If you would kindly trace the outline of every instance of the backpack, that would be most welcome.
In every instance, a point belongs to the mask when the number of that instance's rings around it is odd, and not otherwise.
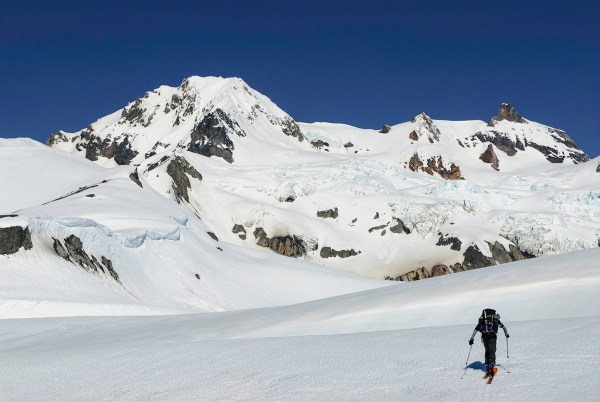
[[[500,319],[500,315],[493,309],[483,309],[480,319],[481,326],[481,330],[482,334],[492,334],[490,333],[496,334],[498,330],[498,324]]]

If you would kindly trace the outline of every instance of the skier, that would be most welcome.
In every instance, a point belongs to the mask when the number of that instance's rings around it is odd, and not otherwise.
[[[475,336],[477,332],[481,332],[481,337],[485,350],[485,358],[486,374],[485,378],[494,376],[497,370],[495,366],[496,343],[498,328],[503,328],[506,338],[510,338],[506,328],[500,320],[500,315],[493,309],[488,308],[483,310],[478,322],[469,341],[469,345],[473,345]]]

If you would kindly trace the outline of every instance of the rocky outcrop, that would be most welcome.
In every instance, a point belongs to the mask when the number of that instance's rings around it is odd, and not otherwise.
[[[93,255],[89,255],[84,249],[81,241],[76,235],[72,235],[63,240],[53,239],[54,241],[53,247],[57,255],[70,262],[83,268],[88,272],[99,275],[102,274],[108,275],[116,281],[120,283],[120,280],[118,275],[114,269],[111,261],[103,256],[97,257]]]
[[[379,132],[379,133],[386,134],[390,132],[391,130],[391,126],[384,124],[382,128]]]
[[[141,181],[140,181],[137,169],[129,175],[129,178],[140,187],[143,188]]]
[[[177,199],[178,200],[183,199],[189,203],[189,197],[188,190],[191,189],[191,184],[188,175],[200,181],[202,180],[201,174],[182,157],[176,156],[169,164],[167,167],[167,173],[172,179],[174,184],[173,186]]]
[[[311,144],[314,148],[318,149],[322,149],[324,147],[329,147],[329,143],[326,142],[319,139],[319,140],[311,142]]]
[[[263,228],[258,228],[253,232],[257,245],[268,248],[277,253],[285,256],[294,257],[301,257],[307,254],[307,245],[301,238],[295,235],[277,236],[269,238]]]
[[[129,140],[129,136],[125,134],[118,136],[113,139],[109,136],[103,140],[86,129],[77,137],[73,137],[73,140],[77,142],[76,149],[81,152],[85,151],[85,157],[92,161],[97,161],[100,156],[109,159],[113,159],[119,165],[129,165],[134,158],[138,155],[138,151],[133,150]],[[92,130],[90,126],[88,130]]]
[[[492,257],[486,257],[476,245],[469,246],[463,255],[464,259],[462,265],[465,270],[477,269],[494,265],[523,260],[526,257],[517,246],[511,244],[508,251],[500,242],[497,241],[493,244],[487,241]]]
[[[446,265],[440,264],[441,265],[436,265],[431,268],[431,277],[435,277],[453,273],[452,269]]]
[[[600,173],[600,163],[599,161],[597,168],[596,169],[596,173]]]
[[[348,149],[349,148],[354,147],[354,144],[351,142],[347,142],[349,143],[344,144],[344,148]]]
[[[127,122],[134,126],[139,124],[145,127],[149,126],[155,114],[151,113],[152,114],[147,113],[147,109],[143,107],[143,100],[139,98],[131,104],[123,109],[121,113],[120,122],[124,123]],[[149,96],[146,94],[146,98]]]
[[[392,225],[389,229],[392,233],[397,233],[397,234],[401,233],[410,234],[411,230],[398,218],[393,218],[392,220],[393,224]]]
[[[462,242],[461,240],[455,237],[451,236],[445,237],[442,233],[438,232],[439,238],[438,243],[437,241],[436,246],[445,246],[450,245],[452,250],[460,251],[461,250]]]
[[[494,148],[492,144],[489,144],[486,150],[480,155],[479,159],[483,161],[485,163],[491,164],[492,169],[493,168],[497,171],[499,171],[499,161],[496,154],[495,153],[493,148]]]
[[[373,231],[385,229],[388,225],[389,224],[385,224],[381,225],[369,228],[368,231],[370,233],[374,232]]]
[[[436,173],[446,180],[463,180],[462,174],[459,167],[452,162],[449,169],[447,169],[441,156],[432,157],[427,160],[427,165],[424,165],[419,156],[416,152],[409,161],[409,169],[414,172],[422,171],[427,173],[432,176]]]
[[[497,241],[493,244],[487,241],[493,260],[498,264],[503,264],[505,263],[523,260],[526,258],[523,254],[519,248],[512,244],[509,245],[509,251],[499,242]]]
[[[463,255],[464,259],[462,264],[466,271],[467,270],[476,269],[485,267],[495,265],[495,261],[492,259],[484,255],[479,248],[475,245],[470,245],[467,249]]]
[[[408,272],[405,274],[395,277],[386,276],[384,279],[386,280],[403,281],[414,281],[429,278],[432,276],[429,273],[426,268],[422,267],[415,270]]]
[[[242,137],[246,136],[245,132],[239,127],[238,123],[234,121],[222,110],[218,108],[213,112],[206,114],[203,118],[194,128],[191,134],[191,140],[187,148],[191,152],[210,157],[215,156],[221,158],[230,163],[233,163],[233,155],[234,145],[228,134],[230,133]]]
[[[325,210],[321,211],[317,211],[317,217],[322,218],[329,218],[336,219],[338,216],[338,208],[336,207],[333,209]]]
[[[440,140],[441,133],[437,127],[429,117],[424,112],[412,118],[411,121],[412,123],[416,123],[415,133],[417,137],[417,139],[424,136],[432,143]]]
[[[30,250],[33,246],[30,232],[28,227],[14,226],[6,227],[0,228],[0,255],[7,255],[16,253],[22,248],[25,250]]]
[[[305,138],[300,129],[299,125],[290,117],[288,116],[282,119],[279,119],[278,123],[282,127],[282,131],[285,135],[296,138],[301,143]]]
[[[413,130],[409,135],[409,139],[411,139],[413,141],[417,141],[419,140],[419,136],[415,130]]]
[[[507,103],[502,103],[499,108],[497,114],[489,121],[488,126],[494,126],[498,122],[504,120],[511,122],[518,123],[528,123],[516,110],[513,106]]]
[[[68,142],[66,135],[60,130],[53,133],[49,136],[45,142],[45,145],[51,147],[56,144],[63,142]]]
[[[525,151],[525,146],[518,137],[515,142],[509,138],[504,134],[499,132],[493,131],[489,131],[489,133],[483,133],[479,132],[473,135],[472,140],[476,138],[483,143],[489,142],[505,153],[509,156],[512,156],[516,154],[518,150]]]
[[[247,236],[247,234],[246,230],[244,226],[239,224],[235,224],[232,230],[232,233],[237,234],[238,234],[238,237],[243,240],[246,240]]]
[[[333,249],[330,247],[323,247],[320,251],[320,256],[325,259],[328,258],[338,257],[339,258],[346,258],[354,256],[360,254],[360,250],[358,252],[353,249],[345,250],[337,250]]]

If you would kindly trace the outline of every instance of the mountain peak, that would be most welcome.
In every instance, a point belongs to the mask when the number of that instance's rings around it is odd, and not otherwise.
[[[507,103],[501,103],[497,113],[490,121],[487,125],[493,126],[495,122],[505,120],[510,122],[521,123],[528,123],[516,110],[511,104]]]

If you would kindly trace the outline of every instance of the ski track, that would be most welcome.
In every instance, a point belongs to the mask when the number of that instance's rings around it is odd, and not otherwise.
[[[476,400],[595,400],[600,393],[600,386],[596,379],[600,373],[599,353],[600,317],[548,320],[528,322],[506,322],[509,332],[510,362],[506,358],[506,340],[501,334],[498,341],[497,361],[501,370],[489,387],[482,378],[483,347],[477,337],[465,377],[461,379],[468,350],[467,341],[474,326],[466,325],[338,335],[235,339],[209,339],[195,342],[190,336],[161,337],[151,319],[97,317],[36,320],[23,328],[21,319],[0,321],[0,356],[7,370],[0,379],[2,400],[204,400],[318,401],[323,400],[438,400],[453,401]],[[65,330],[71,332],[69,337],[62,337]],[[89,330],[95,326],[106,331]],[[509,363],[511,374],[505,371]]]

